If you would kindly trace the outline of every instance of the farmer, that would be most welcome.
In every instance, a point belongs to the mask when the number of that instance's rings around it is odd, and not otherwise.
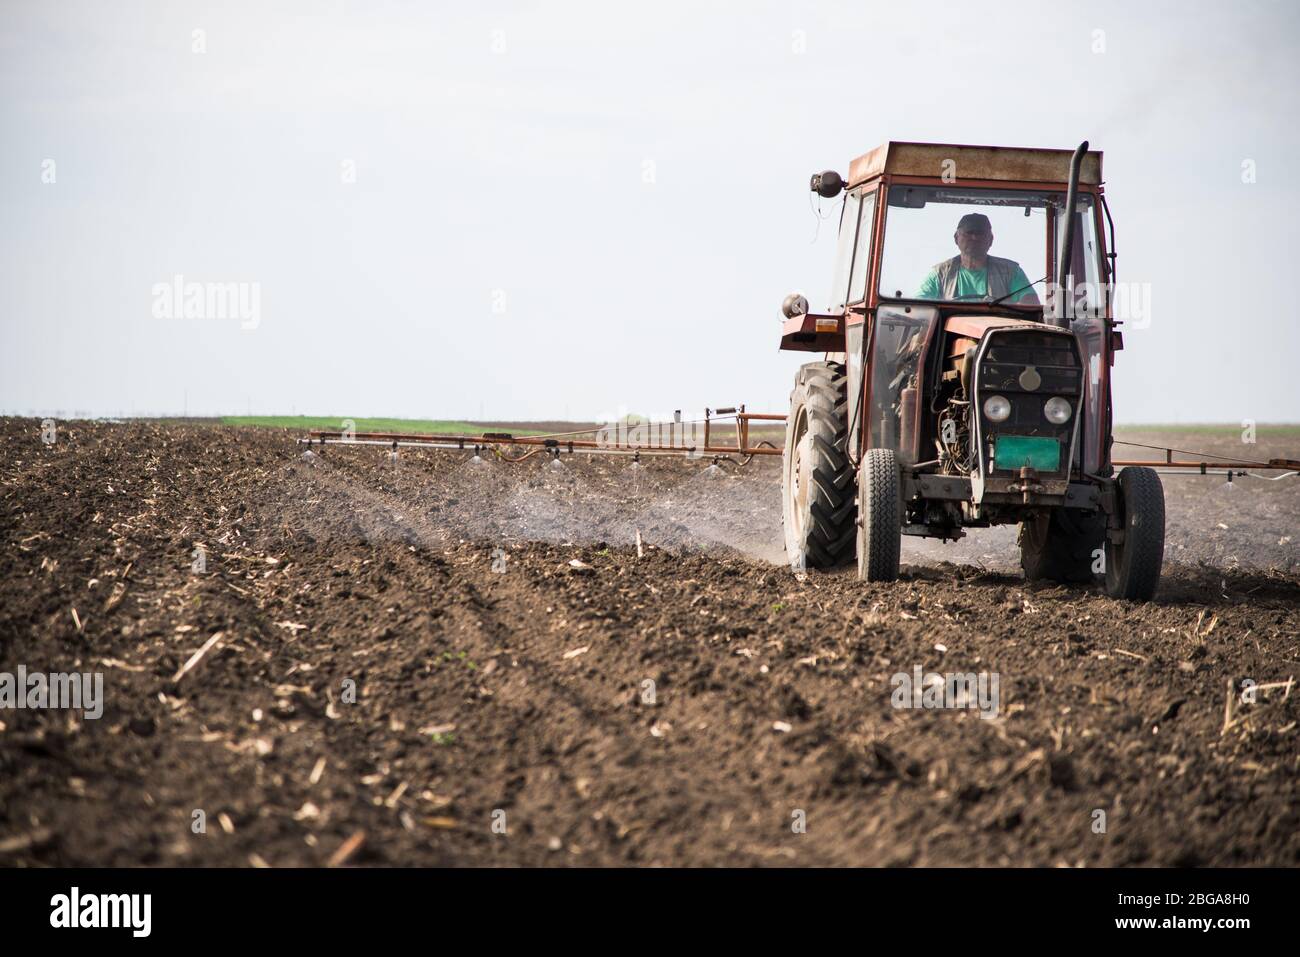
[[[934,266],[917,292],[917,298],[952,300],[1007,297],[1008,302],[1038,304],[1038,299],[1021,267],[1013,260],[988,255],[994,238],[988,217],[981,213],[967,213],[960,218],[953,237],[960,254]]]

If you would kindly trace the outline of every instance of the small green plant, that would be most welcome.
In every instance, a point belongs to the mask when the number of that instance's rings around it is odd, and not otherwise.
[[[473,660],[468,658],[467,652],[461,651],[454,653],[448,651],[444,651],[441,656],[440,660],[444,663],[452,663],[458,661],[464,663],[467,669],[472,670],[476,670],[478,666]]]

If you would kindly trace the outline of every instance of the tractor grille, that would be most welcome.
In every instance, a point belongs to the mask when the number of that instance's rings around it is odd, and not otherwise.
[[[995,333],[996,338],[990,344],[985,361],[1023,365],[1060,366],[1078,368],[1079,362],[1071,336],[1015,331],[1013,336]],[[1008,342],[1009,338],[1014,338],[1015,342]]]
[[[982,458],[987,474],[1015,473],[1025,462],[1044,474],[1059,474],[1068,470],[1073,433],[1079,412],[1082,383],[1082,368],[1075,341],[1072,335],[1008,329],[992,331],[983,351],[977,375]],[[1069,420],[1057,426],[1044,415],[1044,403],[1055,395],[1066,399],[1074,410]],[[1003,422],[993,422],[984,415],[983,402],[991,395],[1001,395],[1010,402],[1011,415]]]

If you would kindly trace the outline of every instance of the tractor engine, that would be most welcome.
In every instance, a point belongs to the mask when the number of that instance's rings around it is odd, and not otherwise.
[[[955,344],[957,354],[951,358],[942,376],[936,404],[937,408],[938,435],[935,441],[938,452],[940,474],[968,476],[975,467],[975,448],[972,438],[971,405],[973,364],[976,352],[976,342],[964,337],[958,337]]]

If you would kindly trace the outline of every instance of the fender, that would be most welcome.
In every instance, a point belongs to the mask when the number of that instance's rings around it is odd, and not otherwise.
[[[789,351],[803,351],[823,353],[845,353],[845,338],[843,317],[823,314],[802,314],[786,320],[783,324],[780,350]]]

